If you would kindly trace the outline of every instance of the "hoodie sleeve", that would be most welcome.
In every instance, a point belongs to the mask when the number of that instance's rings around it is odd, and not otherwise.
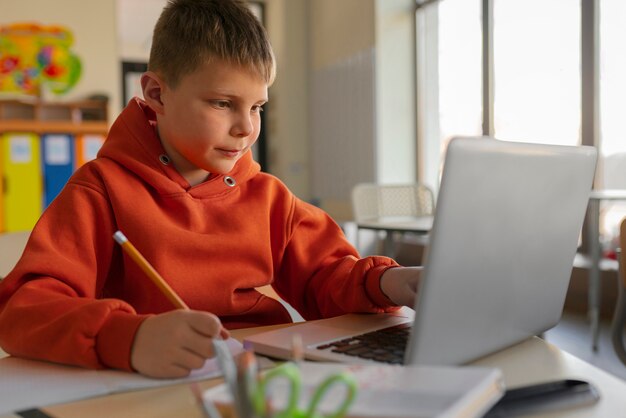
[[[17,356],[95,368],[109,367],[130,370],[130,351],[136,330],[145,317],[137,315],[130,305],[118,299],[107,299],[103,292],[104,283],[111,277],[122,273],[111,267],[122,263],[113,261],[121,256],[112,239],[114,223],[110,208],[102,192],[91,187],[70,182],[44,213],[32,232],[22,257],[13,270],[0,284],[0,344],[7,353]]]
[[[278,294],[290,303],[307,320],[336,316],[347,313],[377,313],[395,310],[399,308],[381,292],[379,283],[381,275],[389,268],[399,266],[396,262],[390,258],[379,256],[360,258],[355,248],[348,242],[339,226],[323,211],[313,206],[294,198],[293,208],[284,256],[274,286]]]

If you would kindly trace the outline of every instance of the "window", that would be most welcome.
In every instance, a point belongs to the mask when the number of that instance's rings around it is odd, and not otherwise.
[[[451,137],[457,135],[481,135],[481,96],[481,25],[480,2],[475,0],[447,0],[441,3],[439,13],[439,94],[440,140],[445,146]]]
[[[600,86],[596,93],[599,97],[598,135],[588,133],[582,140],[597,147],[600,156],[595,187],[606,189],[626,189],[626,134],[623,101],[626,96],[626,55],[623,44],[626,34],[626,0],[449,0],[429,1],[417,0],[418,94],[418,119],[423,127],[418,129],[419,179],[437,189],[443,153],[450,138],[457,135],[489,134],[492,125],[494,137],[505,140],[570,145],[581,144],[581,112],[590,113],[592,108],[582,107],[581,84]],[[620,220],[626,216],[626,203],[603,203],[601,227],[604,242],[614,240]],[[581,44],[599,45],[599,72],[597,81],[581,80],[581,66],[589,62],[588,54],[581,56]],[[483,62],[483,42],[493,46],[487,52],[493,58],[490,66]],[[492,85],[483,87],[483,76],[486,72],[492,76]],[[600,36],[597,44],[589,41],[596,28]],[[590,19],[595,6],[599,7],[599,19]],[[492,19],[483,19],[482,11],[487,10]],[[592,21],[593,31],[582,25]]]
[[[460,135],[473,136],[481,134],[481,27],[480,0],[446,0],[438,4],[429,2],[418,8],[416,13],[418,72],[418,134],[422,139],[418,145],[419,152],[418,171],[420,179],[434,190],[438,189],[442,161],[448,141],[454,136]]]
[[[608,189],[626,189],[626,131],[624,123],[625,113],[623,102],[626,97],[626,55],[624,51],[624,39],[626,39],[626,26],[624,22],[626,18],[626,2],[622,0],[601,0],[600,5],[600,81],[600,141],[599,148],[601,157],[598,183],[600,187]],[[618,235],[619,222],[626,214],[626,204],[602,202],[602,209],[603,216],[602,229],[604,233],[604,239],[607,243]]]
[[[493,20],[494,58],[494,125],[495,135],[498,139],[529,142],[574,145],[580,144],[580,4],[570,0],[494,0]]]

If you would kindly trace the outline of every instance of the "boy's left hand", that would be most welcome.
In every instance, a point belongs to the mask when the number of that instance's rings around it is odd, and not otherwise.
[[[396,304],[407,306],[413,308],[419,282],[422,270],[422,267],[395,267],[385,271],[381,277],[380,282],[380,288],[385,295]]]

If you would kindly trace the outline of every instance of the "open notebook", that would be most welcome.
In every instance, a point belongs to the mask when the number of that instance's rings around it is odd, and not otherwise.
[[[280,358],[290,357],[292,334],[302,335],[305,357],[317,360],[359,362],[381,361],[390,363],[452,365],[462,364],[552,328],[560,318],[593,179],[597,156],[594,148],[517,143],[481,138],[453,138],[448,147],[423,277],[414,307],[415,314],[406,308],[395,314],[367,315],[350,315],[299,324],[285,329],[254,335],[243,342],[259,353]],[[385,344],[399,340],[401,347],[390,354],[373,354],[362,349],[371,344],[377,350],[383,350]],[[379,337],[363,337],[355,341],[346,338],[391,326],[398,326],[392,333]]]

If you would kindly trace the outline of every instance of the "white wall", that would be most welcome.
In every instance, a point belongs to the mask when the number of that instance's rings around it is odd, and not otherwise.
[[[116,8],[117,30],[117,40],[119,47],[119,59],[126,61],[147,62],[149,58],[153,29],[167,0],[115,0]]]
[[[350,191],[353,185],[360,181],[374,181],[376,174],[375,143],[376,130],[375,99],[375,65],[374,0],[316,0],[309,2],[309,60],[310,64],[309,85],[309,112],[311,168],[311,196],[337,220],[351,219]]]
[[[0,233],[0,279],[4,278],[13,268],[20,258],[27,242],[30,232],[14,232],[10,233]],[[0,359],[2,356],[0,352]]]
[[[0,0],[0,25],[19,22],[33,22],[45,25],[63,25],[73,32],[76,41],[72,49],[81,60],[82,66],[82,76],[74,88],[66,94],[58,98],[62,100],[82,99],[94,93],[105,94],[109,97],[109,114],[113,117],[119,113],[121,97],[120,71],[116,33],[116,27],[115,0],[88,1],[76,0]]]
[[[309,2],[310,102],[311,195],[319,200],[322,207],[338,220],[351,219],[350,191],[355,184],[361,182],[401,183],[415,181],[415,84],[412,61],[414,56],[413,45],[413,0],[315,0]]]
[[[267,117],[269,170],[283,180],[290,189],[299,197],[306,200],[310,198],[309,156],[308,147],[309,141],[308,98],[308,41],[307,0],[265,0],[265,15],[268,32],[277,59],[277,77],[274,85],[270,88]]]
[[[373,0],[308,0],[310,22],[309,27],[311,67],[315,70],[326,67],[374,46],[375,40],[374,25],[375,13]]]

